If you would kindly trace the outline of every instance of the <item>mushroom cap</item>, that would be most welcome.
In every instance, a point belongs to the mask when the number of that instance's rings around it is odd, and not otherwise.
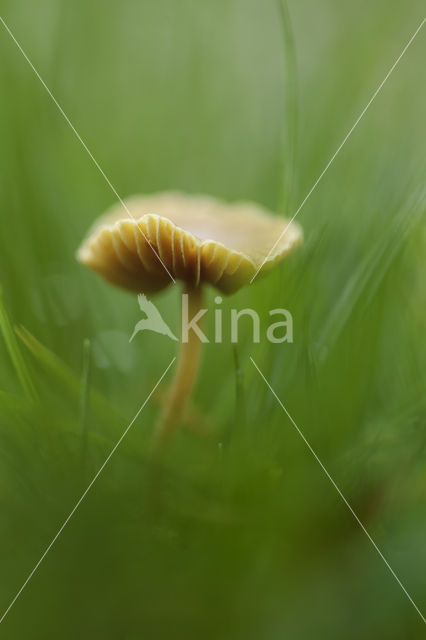
[[[132,291],[150,293],[158,291],[170,284],[174,278],[195,286],[207,282],[228,295],[248,283],[266,258],[260,273],[266,273],[302,241],[302,231],[299,225],[272,214],[260,206],[249,202],[225,203],[208,196],[166,192],[145,196],[135,196],[125,201],[125,205],[117,204],[99,218],[78,250],[77,257],[84,264],[99,273],[110,282]]]

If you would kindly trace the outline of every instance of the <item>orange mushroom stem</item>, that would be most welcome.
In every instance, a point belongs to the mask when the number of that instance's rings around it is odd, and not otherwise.
[[[158,450],[167,445],[183,418],[193,389],[196,382],[201,360],[202,343],[194,331],[189,331],[187,341],[181,341],[177,359],[176,370],[172,385],[168,393],[166,402],[156,428],[154,436],[154,450]],[[202,286],[184,286],[184,292],[188,297],[188,315],[189,319],[193,318],[202,308],[203,295]]]

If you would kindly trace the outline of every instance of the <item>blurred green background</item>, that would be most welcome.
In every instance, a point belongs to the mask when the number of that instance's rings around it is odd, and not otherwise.
[[[209,438],[183,432],[168,453],[161,510],[151,510],[147,451],[162,395],[152,399],[0,627],[0,637],[10,639],[91,638],[134,640],[138,638],[290,639],[335,638],[414,639],[424,637],[425,625],[252,365],[251,354],[336,481],[421,610],[425,613],[426,443],[425,129],[424,125],[426,33],[422,30],[298,216],[305,233],[305,245],[276,271],[223,302],[225,309],[251,306],[266,318],[270,308],[285,307],[294,315],[294,344],[252,344],[248,324],[237,348],[243,375],[237,377],[230,343],[207,345],[193,403],[211,431]],[[121,196],[170,189],[209,193],[227,200],[250,199],[278,211],[283,188],[287,216],[297,208],[423,18],[421,1],[307,0],[289,2],[294,47],[275,0],[124,0],[120,2],[45,0],[1,0],[1,14]],[[0,340],[0,610],[4,611],[174,354],[175,345],[161,336],[140,334],[129,346],[128,338],[140,314],[135,297],[113,288],[75,262],[75,251],[93,220],[116,199],[4,28],[0,25],[0,272],[4,310],[14,328]],[[174,329],[178,326],[178,286],[158,296],[159,307]],[[91,368],[85,369],[84,340],[91,342]]]

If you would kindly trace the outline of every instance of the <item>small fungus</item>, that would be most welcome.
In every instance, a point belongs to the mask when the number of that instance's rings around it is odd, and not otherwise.
[[[167,192],[146,196],[135,196],[113,207],[95,223],[77,254],[80,261],[115,285],[139,293],[151,294],[161,290],[178,280],[182,281],[187,295],[189,321],[202,309],[202,292],[204,284],[210,284],[224,294],[232,294],[248,283],[261,267],[261,275],[265,274],[303,241],[301,228],[295,223],[270,213],[260,206],[249,202],[228,204],[208,196]],[[197,375],[202,344],[195,332],[190,331],[187,342],[181,342],[175,377],[156,431],[158,443],[165,444],[180,422]]]

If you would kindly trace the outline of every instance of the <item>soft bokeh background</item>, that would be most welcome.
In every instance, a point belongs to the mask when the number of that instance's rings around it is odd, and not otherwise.
[[[252,345],[248,324],[237,348],[243,374],[237,377],[230,343],[207,345],[193,404],[212,430],[209,438],[182,433],[169,453],[160,511],[151,509],[146,452],[163,394],[153,398],[0,627],[0,637],[9,639],[90,638],[332,639],[337,638],[424,638],[423,622],[248,359],[252,355],[418,605],[425,613],[426,441],[425,198],[425,81],[426,33],[423,29],[299,215],[306,236],[303,248],[274,273],[223,302],[224,309],[254,306],[266,319],[269,308],[286,307],[294,316],[294,345]],[[275,0],[123,0],[119,1],[2,0],[0,12],[121,196],[170,189],[210,193],[227,200],[250,199],[292,215],[424,16],[421,1],[307,0],[289,2],[295,48]],[[116,199],[11,39],[0,24],[0,275],[4,307],[13,326],[26,328],[0,339],[0,610],[4,611],[175,352],[175,345],[162,336],[141,335],[129,346],[128,338],[139,316],[136,298],[111,287],[75,263],[75,250],[91,222]],[[174,328],[178,327],[178,288],[158,296],[159,307]],[[91,365],[88,377],[83,344],[91,343]]]

